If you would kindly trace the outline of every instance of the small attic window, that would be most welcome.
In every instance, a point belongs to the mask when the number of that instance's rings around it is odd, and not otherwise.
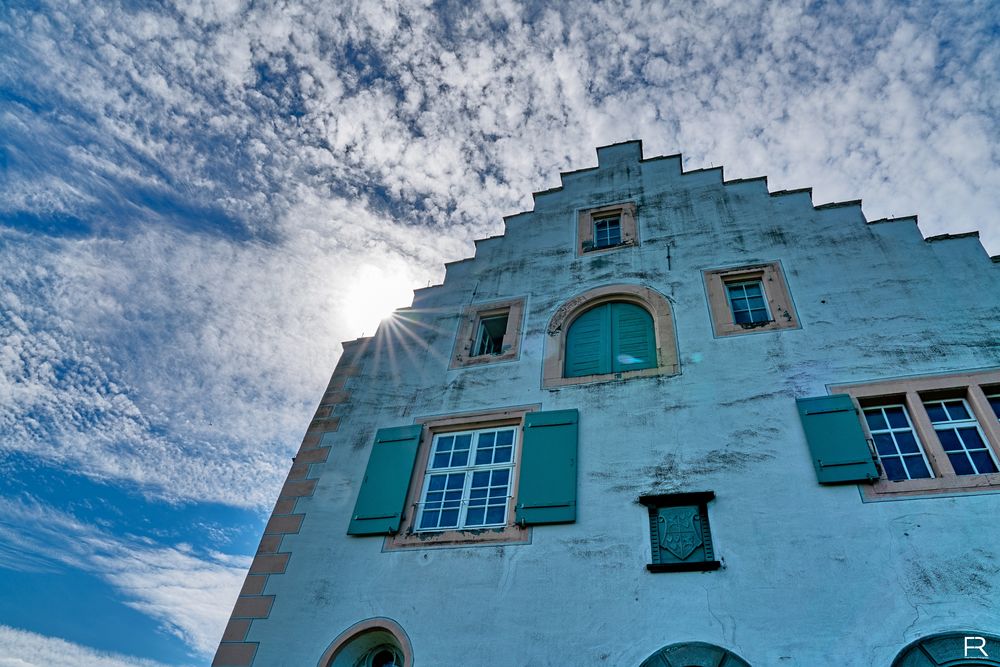
[[[597,249],[611,247],[621,244],[621,220],[620,211],[613,214],[594,219],[594,230],[593,247]]]
[[[515,360],[519,358],[522,320],[525,302],[523,298],[514,298],[501,301],[468,305],[463,311],[458,330],[451,362],[449,368],[453,369],[470,366]]]
[[[480,318],[477,336],[472,356],[495,355],[501,354],[509,317],[509,311],[501,314]]]
[[[638,245],[639,241],[636,220],[636,204],[632,202],[623,202],[597,208],[580,210],[578,213],[577,256],[605,251],[610,251],[631,246]]]

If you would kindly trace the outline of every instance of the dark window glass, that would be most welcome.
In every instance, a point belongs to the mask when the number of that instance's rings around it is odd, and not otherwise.
[[[899,457],[886,457],[881,460],[887,478],[893,481],[904,480],[908,478]]]
[[[962,451],[958,453],[949,453],[948,456],[957,475],[967,475],[974,474],[975,472],[966,456]]]
[[[918,455],[904,457],[905,464],[909,472],[910,478],[914,479],[923,478],[929,478],[930,474],[922,457]]]
[[[498,355],[502,353],[504,335],[507,328],[508,314],[505,314],[482,318],[480,322],[475,345],[473,351],[473,356]]]

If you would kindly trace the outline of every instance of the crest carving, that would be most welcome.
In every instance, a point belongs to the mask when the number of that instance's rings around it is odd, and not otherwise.
[[[686,560],[703,542],[699,513],[698,507],[672,507],[659,509],[657,518],[660,548],[668,551],[680,560]]]

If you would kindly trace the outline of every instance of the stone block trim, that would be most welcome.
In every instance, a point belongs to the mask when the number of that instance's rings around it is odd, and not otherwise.
[[[240,592],[240,596],[254,596],[262,594],[267,577],[263,575],[248,575]]]
[[[265,535],[274,534],[297,533],[299,532],[304,515],[300,514],[295,515],[277,516],[272,515],[265,528]]]
[[[249,571],[250,574],[280,574],[285,572],[289,558],[290,553],[259,553],[252,561]],[[266,536],[265,539],[271,538],[275,538],[280,540],[280,536]]]
[[[212,663],[212,667],[240,667],[252,664],[258,645],[257,643],[242,642],[223,642],[218,650]]]
[[[276,553],[279,551],[282,535],[278,534],[273,535],[265,535],[261,540],[257,550],[257,554],[268,553]]]
[[[297,499],[313,495],[321,467],[313,464],[326,464],[331,446],[321,446],[324,436],[339,429],[340,422],[349,407],[351,392],[349,388],[350,379],[361,375],[370,337],[344,343],[341,357],[292,463],[257,550],[212,663],[212,667],[251,667],[259,642],[248,641],[254,620],[262,623],[269,615],[275,596],[264,594],[269,577],[284,574],[291,558],[291,552],[280,552],[283,535],[299,533],[306,513],[296,513]]]
[[[228,624],[223,634],[223,641],[240,642],[244,640],[250,625],[251,619],[231,619]]]
[[[274,596],[255,596],[251,597],[239,597],[233,611],[232,618],[243,618],[250,619],[267,617],[273,604]]]

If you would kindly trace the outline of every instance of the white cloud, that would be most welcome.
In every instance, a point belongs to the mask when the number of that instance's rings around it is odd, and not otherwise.
[[[116,589],[123,602],[159,622],[163,631],[175,635],[201,656],[214,654],[250,563],[249,557],[211,552],[202,553],[188,545],[163,546],[142,538],[113,536],[70,515],[32,501],[15,501],[0,498],[0,567],[21,571],[52,570],[71,567],[95,574]],[[111,656],[107,664],[112,665],[126,658]],[[80,659],[98,659],[100,655],[95,654]],[[0,629],[0,646],[6,646]],[[42,641],[37,634],[27,639]],[[77,655],[75,649],[65,656]]]
[[[30,632],[0,624],[0,644],[3,648],[3,655],[0,655],[0,667],[165,667],[163,663],[115,653],[100,651],[57,638]]]
[[[0,267],[6,319],[0,319],[0,430],[6,446],[65,462],[97,478],[133,480],[159,496],[267,506],[337,355],[336,341],[371,332],[375,322],[358,320],[359,303],[405,299],[404,291],[440,277],[442,263],[471,253],[470,239],[499,233],[501,216],[531,207],[530,193],[558,185],[558,171],[594,165],[594,146],[643,137],[648,155],[684,151],[687,168],[725,164],[728,178],[768,175],[772,190],[813,186],[816,203],[862,198],[869,218],[919,213],[925,235],[981,229],[984,245],[1000,253],[1000,97],[1000,45],[990,34],[991,5],[745,3],[652,6],[627,1],[540,8],[504,1],[437,14],[433,3],[184,3],[165,11],[75,7],[55,2],[42,12],[10,7],[0,30],[13,47],[0,56],[5,71],[18,72],[24,98],[0,108],[0,131],[13,138],[2,210],[6,215],[62,216],[83,221],[85,229],[63,239],[3,231]]]

